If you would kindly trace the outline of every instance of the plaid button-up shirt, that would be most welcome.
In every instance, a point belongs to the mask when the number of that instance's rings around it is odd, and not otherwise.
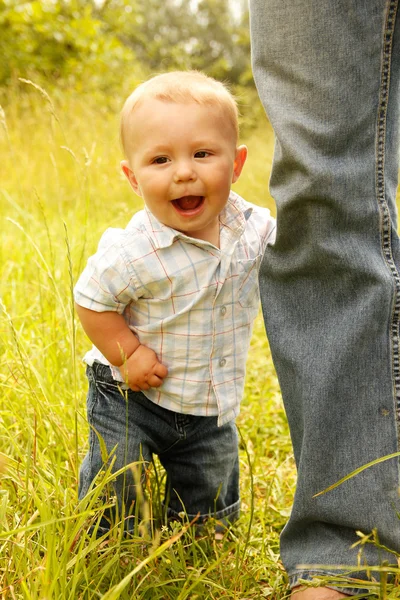
[[[250,204],[231,191],[228,202],[220,217],[220,249],[202,240],[193,238],[163,225],[146,209],[135,214],[125,229],[108,229],[102,237],[96,254],[90,258],[75,288],[75,300],[81,306],[96,311],[116,311],[124,316],[128,325],[141,342],[154,350],[160,360],[169,370],[162,386],[142,392],[151,400],[172,411],[203,416],[219,415],[219,425],[237,417],[243,392],[246,360],[253,322],[259,307],[258,273],[263,253],[267,243],[273,243],[275,236],[275,222],[268,209]],[[104,364],[110,364],[94,346],[83,358],[90,365],[96,360]],[[114,378],[123,381],[118,368],[112,367]]]

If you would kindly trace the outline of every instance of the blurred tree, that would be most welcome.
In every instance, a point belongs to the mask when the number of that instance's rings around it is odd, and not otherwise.
[[[239,23],[236,15],[232,14],[230,0],[201,0],[197,3],[192,0],[137,0],[133,3],[128,0],[106,0],[98,8],[98,17],[107,23],[111,30],[115,31],[123,43],[132,49],[136,57],[151,71],[194,68],[203,70],[218,79],[228,79],[233,83],[239,83],[242,74],[249,69],[250,50],[247,17],[245,12]]]
[[[228,79],[233,83],[239,83],[242,74],[246,69],[249,63],[249,38],[242,23],[237,23],[232,13],[229,0],[200,0],[197,7],[197,14],[198,34],[192,49],[192,63],[195,68],[203,69],[211,75],[219,79]]]
[[[198,68],[221,80],[228,80],[232,85],[252,86],[247,12],[232,10],[231,0],[0,0],[0,85],[6,85],[14,74],[30,78],[42,75],[48,82],[54,80],[58,86],[63,84],[89,88],[108,89],[125,79],[140,78],[146,73],[176,69]]]
[[[19,0],[0,0],[0,85],[6,84],[14,74],[26,77],[33,73],[42,75],[51,80],[66,80],[74,83],[85,82],[89,74],[99,82],[109,71],[133,62],[133,52],[125,47],[114,32],[107,30],[105,24],[96,17],[94,3],[86,0],[37,0],[26,2]]]
[[[182,0],[178,2],[171,0],[137,0],[133,2],[126,0],[106,0],[97,10],[98,17],[108,25],[110,31],[114,31],[122,43],[133,51],[137,59],[150,71],[165,70],[172,68],[189,68],[189,61],[185,46],[186,41],[191,35],[191,26],[188,17],[192,20],[194,16],[190,13],[188,0]]]

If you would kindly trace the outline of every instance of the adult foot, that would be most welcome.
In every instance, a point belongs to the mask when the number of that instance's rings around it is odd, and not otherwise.
[[[291,596],[291,600],[338,600],[344,598],[349,598],[350,596],[337,591],[326,587],[312,588],[297,587],[292,590]]]

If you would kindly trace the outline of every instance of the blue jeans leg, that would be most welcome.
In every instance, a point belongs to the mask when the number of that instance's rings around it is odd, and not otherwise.
[[[105,501],[110,501],[112,496],[117,499],[118,513],[114,510],[107,510],[100,523],[99,532],[104,534],[110,527],[110,523],[115,522],[117,516],[124,521],[124,527],[128,530],[133,528],[133,515],[137,514],[136,502],[138,485],[143,486],[146,466],[152,462],[152,440],[148,430],[148,418],[140,403],[142,394],[124,390],[114,381],[109,367],[96,363],[91,367],[86,367],[89,386],[87,398],[87,416],[90,427],[89,434],[89,448],[80,468],[79,487],[79,498],[84,498],[101,471],[111,464],[113,473],[125,468],[122,474],[116,476],[115,480],[105,488],[102,495]],[[127,465],[133,466],[125,469]]]
[[[143,483],[144,470],[156,454],[167,471],[167,495],[164,503],[170,517],[179,518],[179,513],[184,513],[190,520],[197,516],[197,523],[204,523],[211,515],[216,521],[216,530],[222,530],[238,517],[240,504],[239,493],[239,475],[237,430],[234,420],[218,428],[218,418],[179,414],[161,407],[146,398],[144,394],[122,389],[112,378],[110,367],[96,363],[87,369],[89,388],[87,403],[87,413],[90,426],[89,439],[89,449],[81,465],[80,476],[79,497],[83,499],[106,462],[113,461],[112,473],[136,462],[136,478],[130,467],[117,476],[110,493],[118,499],[119,517],[124,519],[126,529],[133,529],[136,511],[137,486]],[[101,534],[110,527],[107,519],[103,518],[100,524]],[[107,516],[112,520],[115,516],[115,510]]]
[[[239,480],[238,436],[235,422],[231,421],[218,428],[218,417],[199,417],[174,413],[176,428],[179,435],[179,441],[158,454],[159,458],[167,473],[166,496],[169,517],[176,518],[183,510],[189,521],[197,517],[197,524],[201,524],[211,517],[215,520],[215,530],[222,531],[238,518],[240,510]]]
[[[398,180],[400,79],[400,13],[397,0],[292,0],[250,0],[253,69],[259,93],[275,132],[276,143],[270,187],[277,204],[277,238],[275,246],[267,249],[260,273],[261,294],[266,327],[288,417],[298,472],[298,482],[292,514],[281,536],[281,555],[293,586],[302,578],[311,579],[316,572],[329,573],[329,568],[302,565],[357,565],[356,530],[367,534],[376,528],[381,544],[400,552],[399,460],[395,458],[368,469],[332,491],[317,497],[313,496],[363,464],[398,451],[400,384],[399,347],[400,283],[400,253],[395,199]],[[386,559],[395,564],[393,555],[366,544],[362,560],[373,566]],[[368,578],[365,569],[353,575]]]

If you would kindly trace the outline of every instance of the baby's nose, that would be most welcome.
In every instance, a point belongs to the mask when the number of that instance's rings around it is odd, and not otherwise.
[[[174,176],[175,182],[184,181],[188,181],[196,179],[196,173],[192,165],[189,161],[182,161],[177,164]]]

